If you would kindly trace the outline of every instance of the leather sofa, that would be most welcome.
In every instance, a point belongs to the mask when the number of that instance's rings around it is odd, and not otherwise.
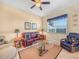
[[[21,34],[23,35],[25,42],[26,40],[26,46],[32,45],[32,44],[38,40],[42,39],[46,39],[46,36],[45,35],[41,35],[37,32],[25,32]]]
[[[69,35],[67,35],[67,38],[62,39],[60,43],[61,47],[71,52],[74,52],[79,51],[79,34],[77,33],[69,33]]]
[[[25,32],[21,34],[23,35],[25,42],[26,40],[26,46],[32,45],[34,41],[38,40],[38,33],[36,32]]]
[[[12,46],[12,43],[10,43],[6,44],[0,45],[0,59],[20,59],[16,48]]]

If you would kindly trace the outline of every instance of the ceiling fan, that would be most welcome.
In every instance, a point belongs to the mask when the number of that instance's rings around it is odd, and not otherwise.
[[[44,4],[50,4],[50,2],[49,1],[43,2],[40,1],[42,0],[30,0],[36,3],[32,6],[31,5],[31,9],[35,7],[35,6],[40,8],[41,11],[42,9],[41,5]]]

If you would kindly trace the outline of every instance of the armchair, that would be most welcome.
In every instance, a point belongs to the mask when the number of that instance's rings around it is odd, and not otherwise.
[[[68,33],[70,34],[66,36],[68,37],[64,39],[62,39],[60,43],[61,47],[71,52],[74,52],[79,51],[79,34],[77,33]]]

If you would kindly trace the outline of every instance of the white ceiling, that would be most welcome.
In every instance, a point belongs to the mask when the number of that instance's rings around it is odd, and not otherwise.
[[[37,7],[32,8],[34,9],[30,9],[31,6],[34,5],[34,4],[35,3],[30,0],[2,0],[3,3],[11,6],[14,7],[18,8],[25,11],[31,12],[39,16],[44,16],[51,11],[58,9],[66,8],[75,4],[79,3],[79,0],[41,0],[44,1],[50,1],[50,4],[48,5],[42,5],[43,10],[42,11]]]

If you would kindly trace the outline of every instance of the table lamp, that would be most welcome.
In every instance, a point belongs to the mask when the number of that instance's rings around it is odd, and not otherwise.
[[[16,35],[18,39],[18,33],[21,31],[19,29],[15,29],[15,31],[13,31],[17,34]]]

